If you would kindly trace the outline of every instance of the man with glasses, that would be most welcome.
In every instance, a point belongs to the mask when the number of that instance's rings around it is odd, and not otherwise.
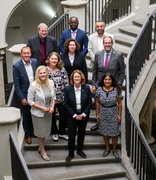
[[[82,30],[78,28],[78,26],[79,22],[77,17],[73,16],[71,17],[70,17],[69,21],[70,29],[63,31],[59,42],[59,48],[61,52],[62,53],[66,52],[65,51],[63,47],[64,42],[70,38],[72,38],[76,39],[76,40],[80,45],[80,50],[79,50],[85,57],[88,51],[88,38],[85,31]]]

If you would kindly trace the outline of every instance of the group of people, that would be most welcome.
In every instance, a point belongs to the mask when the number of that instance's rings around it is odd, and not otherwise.
[[[39,145],[38,152],[44,160],[48,161],[50,160],[49,155],[45,150],[44,142],[46,137],[50,134],[52,134],[52,139],[57,142],[60,137],[68,141],[68,155],[65,160],[69,162],[74,158],[75,140],[77,128],[78,128],[77,149],[77,154],[83,158],[87,157],[83,150],[86,126],[89,119],[90,108],[93,102],[91,92],[95,94],[94,96],[96,104],[96,116],[97,124],[90,129],[95,130],[99,129],[100,134],[103,136],[106,147],[102,155],[104,157],[110,153],[111,149],[109,142],[110,137],[112,137],[114,157],[119,158],[118,152],[116,148],[119,132],[119,124],[121,120],[122,106],[121,86],[123,82],[125,72],[124,61],[122,54],[113,48],[113,36],[105,32],[105,25],[102,20],[96,21],[96,34],[92,35],[88,38],[85,31],[78,28],[78,17],[71,17],[69,21],[70,29],[63,31],[58,47],[56,38],[48,36],[48,28],[46,24],[42,23],[38,26],[38,35],[29,38],[27,45],[21,49],[21,55],[22,59],[13,65],[13,75],[15,90],[22,105],[23,119],[23,126],[25,133],[25,139],[26,143],[31,144],[31,137],[37,138]],[[90,64],[93,71],[92,82],[92,89],[87,85],[88,79],[88,72],[85,57],[88,51],[92,62]],[[57,108],[59,112],[59,128],[56,124],[56,116],[55,109]],[[67,127],[69,131],[65,131]]]

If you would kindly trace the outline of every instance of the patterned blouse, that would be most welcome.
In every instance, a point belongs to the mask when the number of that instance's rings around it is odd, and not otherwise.
[[[64,67],[62,69],[58,69],[55,73],[55,74],[46,67],[48,71],[49,77],[49,79],[53,80],[55,87],[56,98],[56,102],[55,102],[56,104],[63,103],[64,101],[64,92],[65,86],[68,86],[69,85],[69,81],[67,72]]]

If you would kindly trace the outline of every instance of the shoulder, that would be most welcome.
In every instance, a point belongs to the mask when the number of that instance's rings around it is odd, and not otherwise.
[[[30,58],[31,61],[37,63],[37,59],[33,58]]]
[[[54,84],[53,80],[49,79],[49,82],[52,86]]]
[[[123,54],[119,51],[113,48],[112,49],[112,53],[115,53],[120,56],[121,55]]]
[[[34,36],[33,36],[28,39],[29,40],[34,40],[38,38],[38,35]]]
[[[79,53],[75,53],[75,57],[76,56],[80,57],[84,59],[84,55],[82,53],[78,52]]]
[[[89,85],[85,84],[81,86],[83,87],[82,88],[89,90],[90,90],[90,89]]]
[[[70,29],[66,29],[68,30],[65,30],[61,33],[64,34],[71,32],[70,31]]]
[[[83,34],[86,34],[86,31],[79,29],[77,31]]]
[[[73,85],[69,85],[64,88],[68,91],[73,88]]]
[[[21,65],[22,61],[22,59],[18,61],[13,65],[13,67],[17,67]]]
[[[47,41],[56,41],[56,38],[55,37],[47,36]]]
[[[94,33],[89,36],[89,40],[94,40],[92,39],[97,38],[97,33]]]
[[[104,53],[104,50],[100,50],[102,51],[98,51],[94,54],[96,55],[100,55]]]

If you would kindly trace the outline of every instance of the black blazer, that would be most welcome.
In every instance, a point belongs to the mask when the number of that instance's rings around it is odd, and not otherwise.
[[[74,114],[76,114],[76,99],[75,95],[74,86],[72,85],[70,85],[65,87],[64,99],[65,107],[67,110],[69,116],[73,117]],[[81,86],[81,113],[86,113],[84,114],[89,115],[90,111],[90,108],[92,104],[92,100],[90,88],[87,84]]]
[[[31,49],[32,56],[30,57],[35,58],[36,58],[38,62],[38,66],[41,65],[42,60],[42,56],[41,43],[38,35],[36,36],[30,37],[28,40],[27,47],[28,45]],[[45,46],[46,52],[46,60],[47,58],[51,52],[55,52],[59,53],[59,48],[57,43],[56,38],[48,36],[46,38],[46,48]]]
[[[75,53],[75,57],[74,62],[72,67],[69,59],[68,53],[64,52],[66,53],[64,53],[60,55],[64,63],[64,67],[66,70],[68,74],[69,79],[70,81],[70,77],[73,71],[77,69],[82,71],[85,77],[86,84],[88,81],[88,71],[85,58],[84,57],[82,53]]]

